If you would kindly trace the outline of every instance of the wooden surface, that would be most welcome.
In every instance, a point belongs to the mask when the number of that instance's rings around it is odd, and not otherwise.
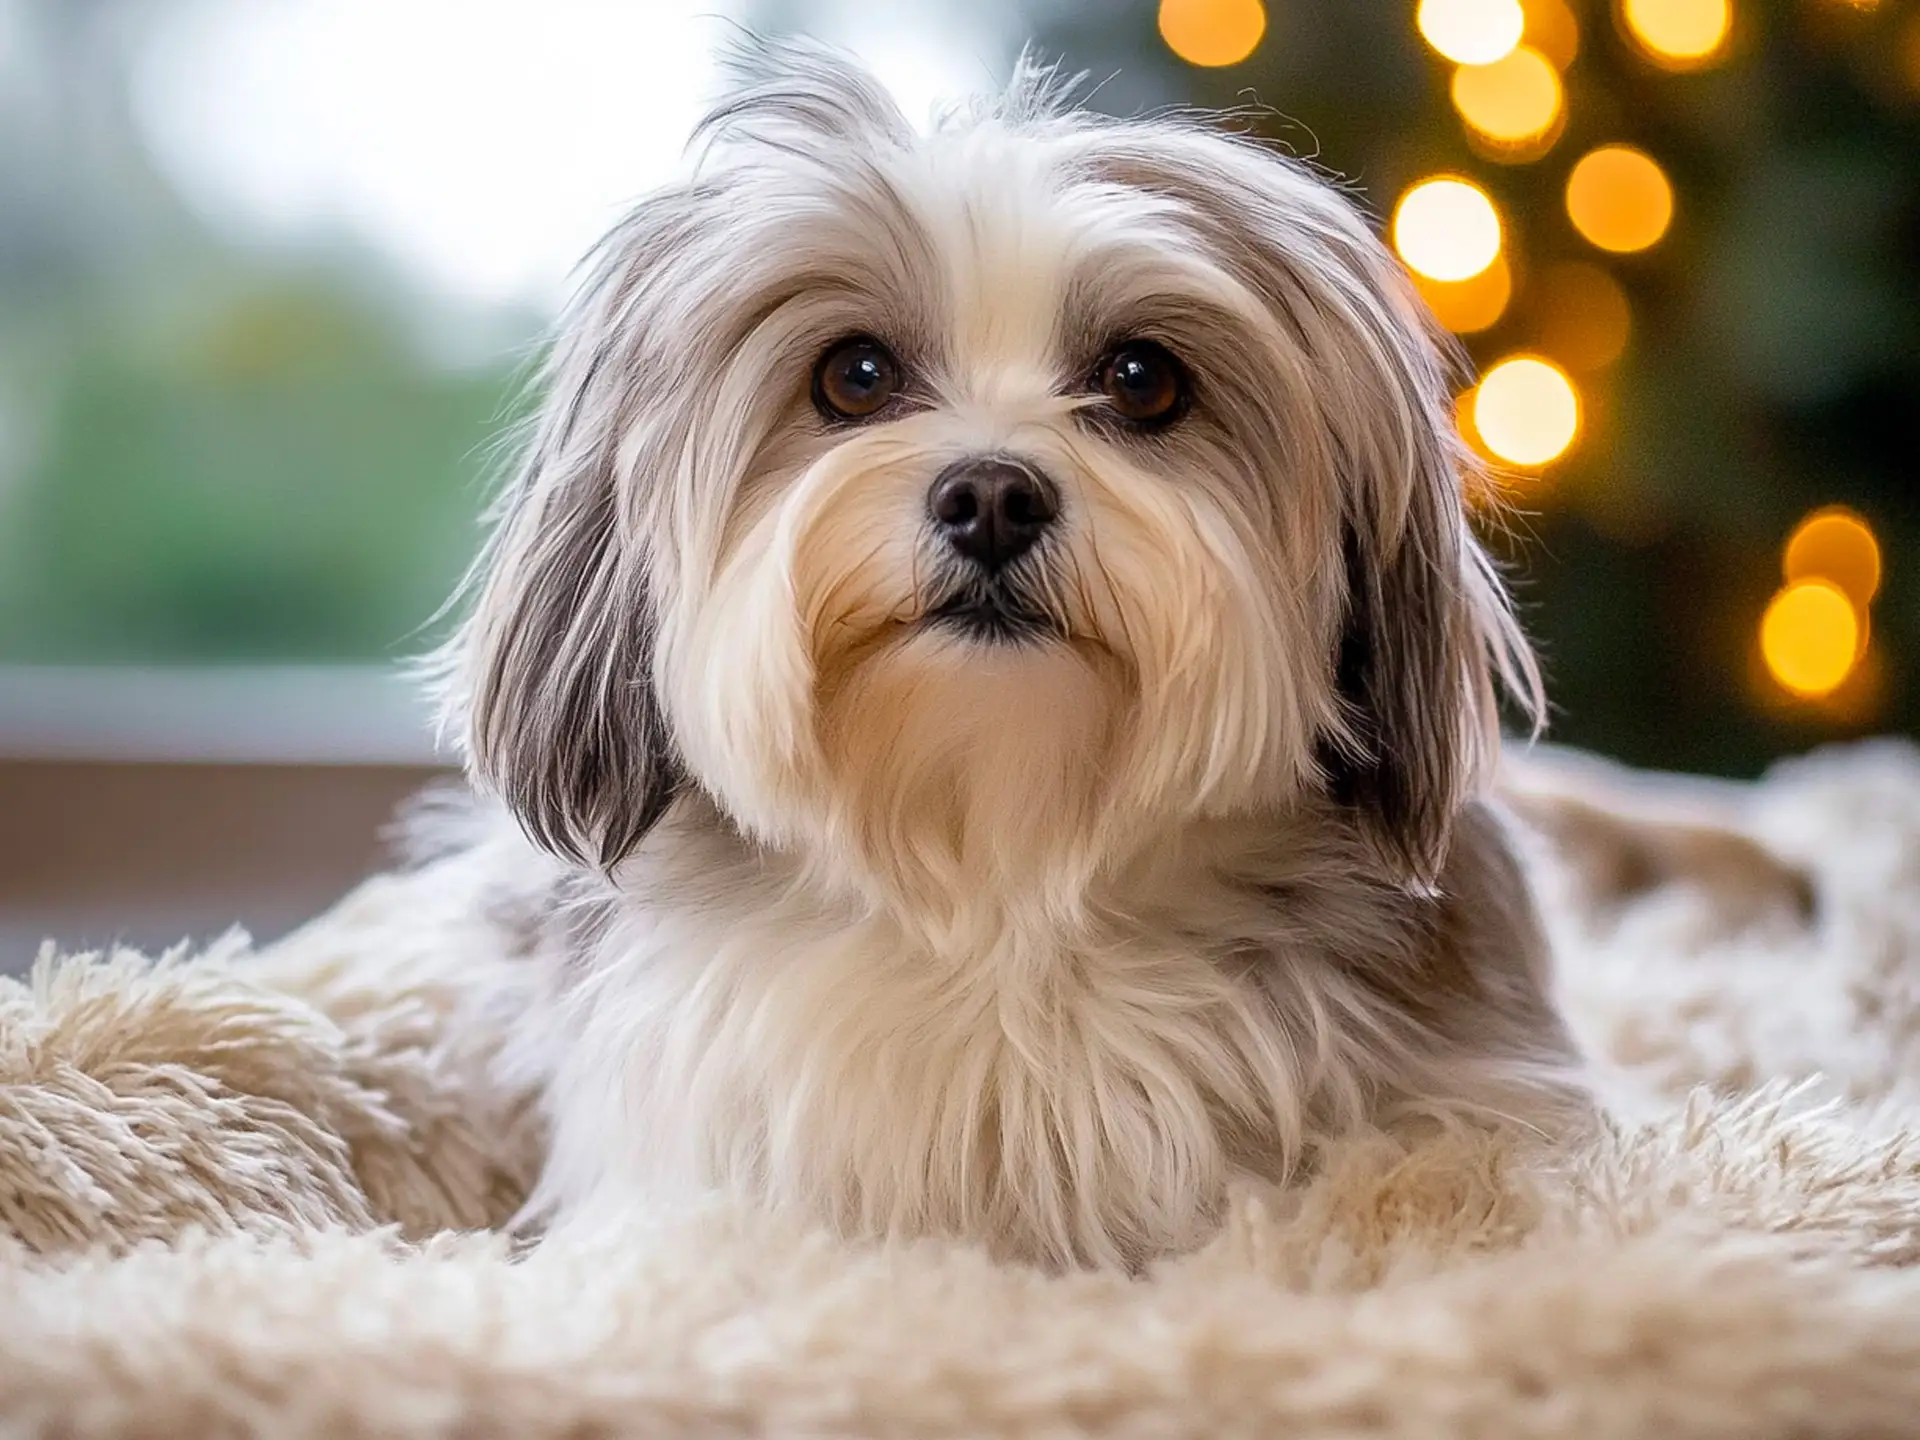
[[[0,972],[20,972],[30,963],[43,936],[70,948],[122,940],[150,949],[186,938],[205,940],[238,922],[262,940],[281,934],[320,910],[383,862],[382,830],[402,800],[446,772],[425,765],[173,763],[0,759]]]

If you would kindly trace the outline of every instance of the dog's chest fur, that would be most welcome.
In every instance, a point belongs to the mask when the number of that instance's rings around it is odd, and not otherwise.
[[[1073,918],[976,906],[945,936],[912,935],[883,910],[829,897],[797,867],[752,851],[718,825],[670,822],[621,872],[618,892],[574,877],[571,902],[548,901],[534,942],[547,973],[544,1000],[515,1024],[510,1063],[546,1089],[553,1151],[533,1208],[557,1219],[658,1205],[720,1189],[859,1235],[957,1235],[985,1239],[998,1253],[1047,1263],[1133,1263],[1204,1240],[1235,1177],[1279,1180],[1311,1158],[1315,1139],[1437,1094],[1504,1113],[1533,1042],[1517,1034],[1503,1057],[1486,1033],[1458,1034],[1479,980],[1433,972],[1439,912],[1349,872],[1333,884],[1332,857],[1269,846],[1226,875],[1204,845],[1190,861],[1143,870]]]

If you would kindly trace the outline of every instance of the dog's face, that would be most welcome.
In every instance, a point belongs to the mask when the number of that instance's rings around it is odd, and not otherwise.
[[[979,887],[1061,897],[1191,819],[1331,803],[1414,883],[1430,877],[1493,723],[1493,672],[1532,676],[1494,576],[1467,529],[1445,369],[1400,272],[1343,198],[1297,165],[1194,124],[1104,122],[1055,112],[1043,76],[1018,81],[1006,102],[917,137],[864,76],[822,55],[788,51],[711,119],[693,177],[648,199],[611,238],[550,364],[548,399],[483,568],[481,603],[453,649],[452,689],[475,769],[552,849],[605,865],[623,857],[685,786],[699,786],[748,834],[808,855],[927,914]]]

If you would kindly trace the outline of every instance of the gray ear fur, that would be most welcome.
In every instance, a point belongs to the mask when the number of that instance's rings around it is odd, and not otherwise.
[[[1343,538],[1347,610],[1333,669],[1346,720],[1345,733],[1323,738],[1320,757],[1332,798],[1351,809],[1373,846],[1403,880],[1431,884],[1445,861],[1454,817],[1469,795],[1494,704],[1480,600],[1461,577],[1482,563],[1470,537],[1458,536],[1423,546],[1417,533],[1404,534],[1400,546],[1382,553],[1378,541],[1349,521]]]
[[[1342,536],[1346,611],[1333,666],[1347,733],[1325,738],[1320,755],[1332,795],[1353,809],[1374,847],[1406,882],[1432,885],[1445,861],[1455,818],[1485,776],[1499,746],[1498,701],[1502,686],[1538,726],[1545,709],[1537,667],[1495,567],[1468,524],[1466,484],[1479,468],[1455,431],[1445,352],[1406,280],[1376,243],[1368,254],[1379,300],[1363,312],[1374,331],[1365,350],[1377,359],[1380,412],[1364,442],[1343,442],[1342,459],[1365,470],[1352,476]]]
[[[611,866],[637,846],[685,783],[651,679],[653,614],[639,565],[622,557],[610,461],[559,478],[529,476],[525,496],[504,519],[493,567],[463,638],[469,647],[466,745],[471,776],[506,802],[533,839],[556,854],[601,867]]]
[[[542,397],[519,469],[501,498],[491,537],[468,579],[474,609],[434,663],[443,725],[459,736],[472,783],[504,800],[533,840],[554,853],[585,864],[610,867],[634,848],[686,784],[652,677],[656,609],[643,535],[623,508],[617,467],[621,438],[630,427],[639,368],[622,314],[658,245],[651,232],[673,222],[674,211],[641,212],[611,238],[535,383]]]

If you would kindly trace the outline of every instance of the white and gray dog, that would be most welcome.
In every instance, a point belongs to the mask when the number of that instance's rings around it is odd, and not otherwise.
[[[1234,1182],[1297,1176],[1326,1138],[1362,1125],[1476,1124],[1555,1132],[1586,1109],[1571,1042],[1549,999],[1543,943],[1525,881],[1481,792],[1498,749],[1497,692],[1538,714],[1540,683],[1495,571],[1468,528],[1447,363],[1400,269],[1346,199],[1298,163],[1191,119],[1117,121],[1071,111],[1047,73],[1024,68],[1005,94],[918,132],[856,66],[809,46],[758,45],[732,96],[702,124],[685,177],[645,199],[605,242],[544,374],[544,401],[438,680],[476,782],[519,821],[487,821],[468,854],[520,897],[544,987],[507,1051],[543,1087],[552,1154],[529,1214],[562,1223],[719,1189],[860,1236],[953,1235],[1044,1265],[1138,1264],[1204,1240]]]

